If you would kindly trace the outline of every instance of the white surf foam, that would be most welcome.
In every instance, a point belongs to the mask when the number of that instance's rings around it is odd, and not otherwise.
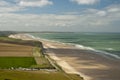
[[[77,45],[79,44],[75,45],[75,47],[85,50],[91,50],[99,54],[103,55],[104,54],[115,58],[120,59],[120,57],[117,55],[107,52],[99,50],[93,49],[95,48],[88,47],[81,45]],[[111,48],[110,49],[111,51]]]
[[[86,50],[95,50],[95,49],[90,47],[86,47],[82,45],[77,45],[79,44],[75,45],[75,47]]]

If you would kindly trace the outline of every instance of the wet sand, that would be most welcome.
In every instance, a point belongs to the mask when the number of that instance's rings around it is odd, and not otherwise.
[[[66,70],[64,71],[70,73],[74,72],[72,73],[77,73],[81,75],[86,80],[120,80],[120,60],[114,59],[115,58],[110,58],[106,56],[99,55],[98,52],[96,55],[96,53],[92,51],[84,50],[76,48],[75,47],[71,45],[67,45],[60,43],[53,42],[44,40],[36,39],[39,40],[43,43],[43,44],[46,49],[46,54],[50,55],[51,57],[52,58],[57,61],[57,62],[61,67],[62,65],[63,70]]]

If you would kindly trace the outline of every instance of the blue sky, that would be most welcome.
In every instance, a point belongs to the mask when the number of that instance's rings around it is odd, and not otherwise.
[[[120,32],[120,0],[0,0],[0,30],[2,31],[6,30],[19,31],[64,31],[85,32]]]

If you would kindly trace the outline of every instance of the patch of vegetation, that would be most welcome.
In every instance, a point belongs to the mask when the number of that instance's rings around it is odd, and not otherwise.
[[[68,74],[71,79],[76,80],[84,80],[82,76],[81,78],[80,75],[74,74]]]
[[[15,68],[23,67],[24,68],[28,68],[32,66],[32,65],[36,65],[36,63],[33,57],[0,57],[0,68],[2,69],[6,69],[7,67],[7,69],[12,67]]]
[[[56,72],[42,71],[37,72],[39,71],[35,72],[37,71],[22,71],[8,70],[0,70],[0,80],[6,80],[4,79],[13,80],[83,80],[79,78],[81,77],[79,77],[72,79],[73,78],[69,79],[69,76],[64,75],[62,72]],[[70,76],[75,76],[71,74]]]
[[[55,69],[45,57],[39,57],[40,59],[40,64],[34,65],[30,67],[32,68],[45,69]]]
[[[34,68],[47,69],[55,69],[50,63],[48,60],[49,59],[46,59],[43,53],[41,48],[37,47],[36,46],[33,50],[33,54],[35,58],[39,58],[38,61],[39,59],[39,64],[35,65],[34,65],[30,68]]]
[[[34,47],[33,50],[33,55],[38,56],[44,57],[44,55],[41,47]]]

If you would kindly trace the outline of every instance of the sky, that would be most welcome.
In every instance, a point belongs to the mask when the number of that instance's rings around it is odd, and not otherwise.
[[[120,32],[120,0],[0,0],[0,31],[46,31],[73,32]]]

